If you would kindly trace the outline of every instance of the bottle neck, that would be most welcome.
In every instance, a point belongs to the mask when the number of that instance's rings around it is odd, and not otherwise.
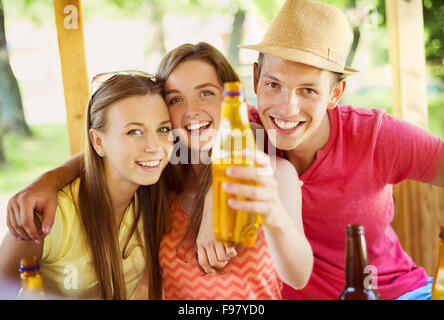
[[[212,151],[212,164],[221,164],[220,160],[224,159],[224,164],[252,164],[252,160],[245,160],[242,150],[247,149],[254,150],[256,147],[253,133],[251,129],[248,117],[248,108],[242,95],[228,96],[225,94],[221,109],[221,119],[217,134]]]
[[[247,104],[246,104],[243,95],[239,95],[237,96],[224,96],[224,101],[222,105],[222,119],[230,119],[232,128],[230,129],[235,129],[235,128],[243,130],[244,129],[249,128],[249,124]]]
[[[367,254],[364,235],[358,235],[348,235],[346,245],[346,287],[352,287],[357,288],[364,289],[364,283],[367,273],[364,273],[364,270],[368,263]]]

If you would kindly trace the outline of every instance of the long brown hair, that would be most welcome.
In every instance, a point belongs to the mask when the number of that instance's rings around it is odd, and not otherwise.
[[[105,178],[103,159],[96,153],[90,140],[87,139],[84,160],[84,168],[80,176],[79,197],[79,210],[85,234],[90,246],[93,263],[97,276],[99,289],[104,299],[127,299],[126,289],[122,267],[122,259],[126,257],[126,251],[129,240],[136,232],[140,246],[144,247],[137,229],[139,220],[142,215],[144,230],[145,250],[143,250],[149,272],[149,297],[153,299],[161,299],[162,293],[162,285],[158,254],[161,236],[165,227],[169,205],[167,189],[175,188],[169,184],[171,166],[166,167],[157,184],[149,186],[141,186],[137,191],[138,206],[135,210],[135,220],[123,251],[120,252],[116,225],[110,195]],[[107,117],[107,107],[111,104],[126,97],[150,94],[161,94],[161,87],[148,78],[142,76],[118,74],[112,77],[100,86],[91,98],[88,105],[87,112],[86,133],[85,137],[89,137],[89,129],[95,129],[101,131],[105,129]]]
[[[219,82],[222,87],[225,82],[230,82],[241,81],[233,67],[221,52],[209,44],[204,42],[200,42],[195,45],[191,44],[184,44],[170,51],[162,60],[156,73],[156,77],[160,82],[164,84],[170,75],[178,65],[184,62],[192,60],[199,60],[207,63],[213,66],[216,72]],[[200,187],[192,207],[192,216],[190,225],[181,243],[191,234],[192,243],[195,245],[201,222],[205,197],[208,192],[212,182],[211,166],[207,165],[203,171],[200,180]],[[191,164],[179,164],[176,166],[181,166],[184,174],[191,169]]]

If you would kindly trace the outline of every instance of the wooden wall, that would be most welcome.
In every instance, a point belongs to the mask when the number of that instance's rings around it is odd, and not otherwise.
[[[422,0],[386,0],[387,25],[389,33],[389,51],[393,74],[393,109],[394,115],[427,130],[428,127],[428,108],[427,103],[424,34],[422,7]],[[444,223],[444,188],[440,188],[414,181],[408,180],[394,187],[395,211],[395,217],[392,224],[400,239],[402,246],[412,257],[415,262],[425,268],[429,276],[433,276],[437,264],[438,254],[439,226]]]

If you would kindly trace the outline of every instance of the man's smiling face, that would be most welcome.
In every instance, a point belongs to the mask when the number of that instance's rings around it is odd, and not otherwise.
[[[344,90],[337,91],[338,82],[332,90],[332,72],[303,64],[268,55],[264,55],[261,65],[259,76],[257,66],[255,66],[255,90],[257,94],[258,112],[264,127],[267,131],[272,142],[278,149],[285,150],[295,149],[302,145],[308,146],[314,137],[330,126],[325,127],[326,108],[334,108]],[[269,130],[275,130],[276,135],[270,134]]]

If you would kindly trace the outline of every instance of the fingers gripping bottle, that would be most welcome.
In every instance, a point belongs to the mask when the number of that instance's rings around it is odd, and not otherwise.
[[[254,162],[246,159],[242,156],[242,149],[249,149],[254,150],[256,147],[253,134],[249,125],[247,105],[242,94],[242,86],[240,82],[227,82],[224,86],[224,99],[221,109],[221,122],[212,151],[211,159],[212,163],[213,194],[214,200],[214,231],[216,240],[224,243],[225,246],[230,247],[237,245],[239,242],[250,248],[254,245],[259,227],[262,223],[262,216],[256,213],[252,213],[240,210],[234,210],[228,204],[229,198],[235,198],[239,200],[250,200],[243,197],[229,194],[222,189],[222,182],[239,182],[239,179],[229,178],[226,174],[226,168],[233,166],[254,166]],[[258,185],[255,182],[241,181],[245,184]]]

